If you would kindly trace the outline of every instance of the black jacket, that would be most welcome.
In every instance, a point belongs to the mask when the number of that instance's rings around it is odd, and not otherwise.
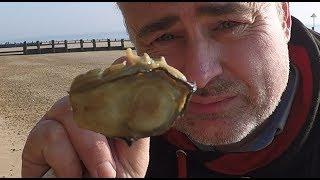
[[[150,161],[146,177],[179,177],[179,170],[181,175],[181,166],[186,165],[186,173],[186,177],[320,177],[320,127],[318,106],[319,104],[319,92],[320,66],[319,62],[320,58],[319,54],[320,34],[307,28],[296,18],[292,17],[292,25],[291,38],[289,45],[290,63],[294,63],[302,77],[299,82],[298,88],[292,108],[284,130],[274,141],[269,147],[256,153],[241,153],[223,154],[215,152],[202,152],[199,150],[194,150],[184,149],[175,144],[168,142],[168,138],[174,139],[176,138],[172,136],[151,137],[150,157]],[[185,158],[178,157],[176,153],[182,149],[186,154]],[[181,139],[177,138],[175,142],[180,143]]]

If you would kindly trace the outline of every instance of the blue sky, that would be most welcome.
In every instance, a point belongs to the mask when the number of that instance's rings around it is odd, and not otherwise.
[[[125,31],[122,20],[121,13],[113,2],[97,2],[93,3],[85,2],[41,2],[43,3],[35,2],[22,2],[6,3],[0,2],[0,40],[32,38],[60,35],[83,34],[90,34],[106,32]]]
[[[125,28],[123,24],[123,20],[120,11],[113,2],[12,2],[0,2],[0,42],[17,40],[22,39],[34,39],[42,37],[81,34],[94,34],[108,32],[125,32]],[[312,13],[316,13],[319,16],[316,19],[316,30],[320,29],[320,2],[290,2],[291,14],[295,16],[310,28],[313,22],[311,17]]]

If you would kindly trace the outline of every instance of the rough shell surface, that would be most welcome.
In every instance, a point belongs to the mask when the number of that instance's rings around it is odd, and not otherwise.
[[[139,138],[162,134],[171,127],[175,119],[182,115],[188,103],[190,97],[196,89],[196,85],[188,82],[184,75],[176,69],[168,65],[163,57],[153,60],[146,53],[141,57],[133,54],[131,49],[127,49],[127,61],[120,64],[115,64],[104,70],[99,69],[95,69],[76,77],[71,85],[69,94],[75,121],[81,128],[85,128],[103,134],[108,137],[116,137],[128,140],[135,140]]]

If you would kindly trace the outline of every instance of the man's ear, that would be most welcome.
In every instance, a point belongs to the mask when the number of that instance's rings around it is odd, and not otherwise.
[[[282,18],[283,22],[282,25],[285,35],[285,39],[286,37],[287,42],[289,42],[291,35],[292,20],[291,17],[289,5],[289,2],[281,2],[281,8],[283,13],[281,14],[283,14]]]

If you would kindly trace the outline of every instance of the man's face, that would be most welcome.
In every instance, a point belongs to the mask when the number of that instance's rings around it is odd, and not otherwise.
[[[278,15],[276,5],[272,3],[193,3],[122,3],[121,7],[131,38],[134,42],[139,55],[146,52],[152,57],[164,56],[167,62],[182,72],[189,81],[197,82],[198,90],[192,98],[184,117],[176,121],[175,126],[178,130],[183,132],[199,143],[210,145],[224,145],[238,143],[265,121],[277,106],[288,80],[289,68],[289,63],[287,43],[290,35],[290,23]]]

